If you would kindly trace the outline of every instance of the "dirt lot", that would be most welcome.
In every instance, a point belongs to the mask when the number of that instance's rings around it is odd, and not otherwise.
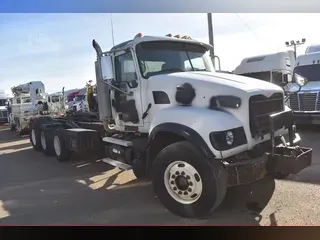
[[[318,201],[320,197],[320,162],[319,158],[320,148],[320,127],[306,128],[300,129],[300,133],[303,139],[303,145],[314,147],[313,165],[295,176],[290,176],[288,180],[276,181],[266,178],[250,187],[245,187],[230,189],[221,208],[208,218],[193,220],[180,218],[169,213],[158,201],[153,194],[150,183],[135,180],[131,171],[125,172],[110,167],[103,163],[94,161],[88,161],[89,156],[76,157],[69,163],[60,163],[53,157],[46,157],[41,153],[33,151],[28,138],[17,137],[5,127],[0,127],[0,224],[56,225],[73,224],[157,224],[164,225],[180,224],[251,225],[320,225],[320,205]]]

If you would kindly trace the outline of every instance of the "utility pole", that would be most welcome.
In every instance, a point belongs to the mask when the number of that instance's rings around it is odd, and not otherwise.
[[[214,55],[214,43],[213,30],[212,17],[212,13],[207,13],[208,27],[209,43],[209,44],[213,46],[213,49],[210,50],[210,56],[213,62],[214,67],[215,66]]]
[[[296,57],[297,53],[297,47],[299,47],[301,45],[305,44],[306,40],[305,38],[302,38],[301,43],[300,40],[295,41],[293,40],[289,41],[291,42],[287,41],[286,40],[285,45],[288,47],[293,47],[294,51],[294,55],[296,59],[297,55]]]

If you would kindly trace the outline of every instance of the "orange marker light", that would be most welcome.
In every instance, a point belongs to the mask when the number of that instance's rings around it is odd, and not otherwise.
[[[178,34],[173,37],[177,38],[180,38],[180,35]]]
[[[172,37],[172,34],[171,33],[169,34],[165,35],[168,37]]]
[[[142,37],[142,33],[138,33],[135,37]]]

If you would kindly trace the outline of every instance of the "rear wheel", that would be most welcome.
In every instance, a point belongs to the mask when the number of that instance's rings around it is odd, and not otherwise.
[[[225,196],[227,187],[227,174],[224,168],[220,162],[215,160],[209,160],[204,158],[190,142],[178,142],[168,146],[160,152],[156,158],[152,168],[152,176],[154,191],[163,205],[171,212],[182,217],[199,217],[207,214],[219,207]]]
[[[29,135],[30,141],[32,145],[34,150],[38,151],[42,150],[41,149],[40,134],[36,129],[32,128],[30,133]]]
[[[70,160],[71,154],[71,152],[66,148],[65,143],[63,136],[63,133],[60,131],[56,131],[53,138],[53,146],[55,155],[58,161],[62,162],[66,162],[66,161]]]
[[[40,134],[40,138],[42,150],[45,155],[52,155],[53,151],[52,141],[51,143],[48,138],[49,137],[47,137],[45,132],[42,130]]]

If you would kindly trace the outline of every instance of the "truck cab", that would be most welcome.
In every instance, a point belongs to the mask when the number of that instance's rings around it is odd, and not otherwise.
[[[289,86],[288,92],[292,95],[287,103],[287,104],[293,111],[295,121],[299,124],[320,124],[320,52],[314,52],[303,55],[297,56],[296,64],[294,70],[294,74],[308,78],[308,84],[300,88],[295,79]],[[297,93],[294,93],[299,89],[301,90]]]
[[[270,54],[251,57],[246,58],[242,60],[239,66],[238,65],[234,71],[234,74],[255,78],[273,83],[281,87],[284,83],[292,81],[292,74],[295,62],[294,51],[288,51],[286,52],[281,52]]]

